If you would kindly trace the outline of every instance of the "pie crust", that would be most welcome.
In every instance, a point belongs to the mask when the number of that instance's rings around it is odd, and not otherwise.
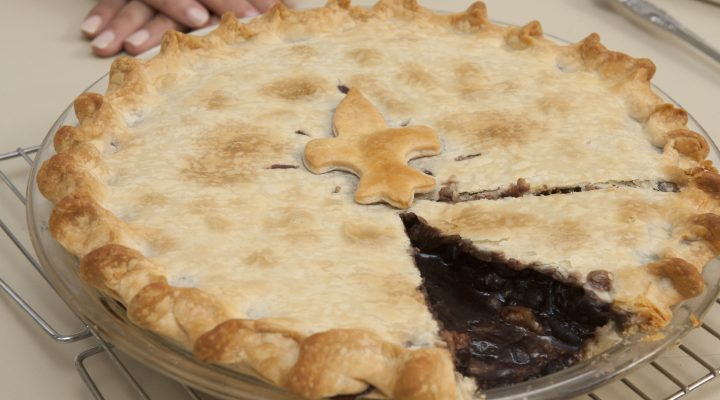
[[[710,147],[700,135],[687,129],[687,112],[666,103],[651,90],[652,62],[607,50],[594,33],[575,45],[558,45],[544,38],[538,22],[510,28],[489,22],[483,3],[474,3],[464,14],[438,15],[409,0],[382,0],[369,11],[338,0],[314,10],[292,11],[280,5],[245,25],[226,14],[218,29],[203,38],[168,32],[159,55],[147,61],[119,57],[113,64],[106,94],[85,93],[74,102],[79,125],[62,127],[53,139],[57,154],[43,165],[38,176],[39,190],[56,205],[49,222],[52,235],[71,253],[79,257],[81,278],[123,303],[132,322],[189,348],[201,359],[252,373],[305,398],[318,398],[371,392],[371,396],[400,399],[476,398],[474,381],[455,372],[452,355],[426,302],[399,212],[413,213],[440,237],[460,237],[478,257],[501,257],[517,268],[531,268],[582,288],[628,318],[621,329],[657,331],[669,322],[672,306],[703,291],[702,267],[720,251],[720,176],[707,158]],[[389,130],[423,125],[440,134],[441,153],[411,161],[409,166],[436,178],[435,189],[394,205],[409,208],[403,212],[384,204],[358,205],[354,200],[358,178],[340,171],[316,175],[306,170],[305,146],[313,139],[331,138],[335,109],[346,98],[345,89],[360,91],[384,119]]]

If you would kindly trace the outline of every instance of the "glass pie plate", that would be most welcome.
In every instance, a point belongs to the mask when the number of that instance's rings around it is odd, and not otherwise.
[[[291,395],[253,376],[223,367],[201,362],[186,350],[163,338],[138,327],[129,321],[123,307],[111,298],[85,284],[77,275],[78,260],[66,252],[50,235],[47,224],[53,206],[38,190],[36,178],[40,165],[54,154],[53,137],[62,125],[76,125],[77,121],[70,105],[60,116],[51,128],[37,153],[28,186],[27,219],[33,246],[51,284],[72,310],[102,337],[135,359],[178,381],[218,397],[233,399],[293,399]],[[675,307],[673,321],[661,332],[664,336],[658,340],[648,341],[642,333],[627,337],[602,353],[556,373],[531,381],[485,391],[488,399],[520,400],[568,398],[585,393],[620,377],[652,360],[694,328],[698,321],[713,304],[720,291],[720,261],[714,258],[704,270],[706,289],[702,294]],[[690,128],[702,134],[711,146],[710,160],[720,166],[720,153],[705,130],[691,117]],[[106,74],[85,91],[104,93],[109,80]],[[669,101],[674,101],[656,87],[657,91]],[[144,56],[153,55],[152,51]]]

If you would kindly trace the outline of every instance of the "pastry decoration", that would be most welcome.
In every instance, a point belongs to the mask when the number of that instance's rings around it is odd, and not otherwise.
[[[313,173],[320,174],[335,170],[343,170],[351,172],[361,178],[355,194],[355,200],[361,204],[370,204],[383,201],[397,208],[408,208],[412,204],[415,193],[423,193],[431,191],[435,188],[435,179],[422,172],[407,165],[408,161],[418,157],[436,155],[441,152],[441,144],[438,134],[427,126],[414,126],[399,128],[390,128],[378,110],[355,88],[351,88],[335,112],[333,123],[335,137],[311,140],[305,147],[304,158],[306,167]]]

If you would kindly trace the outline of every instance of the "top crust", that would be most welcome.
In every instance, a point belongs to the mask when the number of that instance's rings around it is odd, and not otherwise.
[[[543,38],[541,25],[534,21],[521,28],[497,26],[488,21],[484,3],[475,3],[463,14],[440,16],[409,0],[380,0],[370,11],[336,0],[319,9],[298,12],[279,4],[265,15],[245,24],[226,14],[217,29],[205,37],[193,37],[174,32],[164,35],[160,54],[147,62],[123,57],[113,63],[106,95],[82,94],[74,104],[80,125],[61,128],[53,139],[57,155],[42,165],[37,182],[43,194],[56,204],[49,226],[55,238],[70,252],[81,258],[80,273],[84,280],[125,304],[133,322],[192,349],[201,359],[246,369],[305,398],[319,398],[374,389],[379,396],[400,399],[456,399],[474,397],[472,385],[454,375],[451,356],[437,334],[437,327],[416,290],[419,281],[406,250],[409,245],[395,213],[376,205],[359,211],[348,200],[354,180],[334,173],[314,178],[299,168],[301,143],[278,138],[286,132],[301,132],[292,139],[326,136],[330,112],[342,99],[327,79],[308,70],[288,78],[269,65],[265,75],[248,73],[243,81],[257,89],[267,106],[261,110],[228,92],[211,77],[195,74],[213,63],[280,57],[329,57],[308,44],[312,38],[352,40],[354,32],[379,34],[360,48],[345,47],[341,56],[354,61],[358,68],[333,72],[377,102],[390,125],[412,118],[411,122],[437,128],[444,142],[442,155],[413,162],[413,166],[433,173],[441,184],[427,198],[434,199],[451,185],[459,193],[511,192],[522,185],[521,195],[559,187],[627,183],[643,188],[670,181],[679,187],[684,212],[673,217],[669,241],[688,241],[690,249],[663,248],[615,275],[615,280],[635,279],[651,288],[641,297],[621,291],[602,294],[617,307],[637,316],[639,325],[655,330],[668,322],[672,305],[703,290],[700,273],[706,261],[720,252],[720,219],[717,215],[720,177],[706,158],[710,147],[700,135],[687,129],[687,114],[655,96],[649,83],[656,69],[652,62],[605,49],[596,33],[575,45],[561,47]],[[360,326],[334,326],[323,321],[283,316],[255,316],[209,289],[193,287],[192,274],[164,262],[172,255],[191,255],[192,239],[165,236],[152,219],[179,204],[190,226],[173,219],[177,231],[206,225],[211,242],[220,244],[239,232],[257,237],[270,234],[273,240],[307,250],[297,263],[310,262],[314,274],[333,270],[319,262],[333,259],[333,239],[350,243],[379,278],[354,270],[331,279],[325,290],[364,279],[396,278],[376,293],[350,292],[370,299],[394,298],[377,309],[413,317],[396,327],[384,321]],[[488,48],[488,67],[452,58],[438,49],[438,65],[451,73],[440,76],[427,64],[386,60],[394,53],[381,51],[401,20],[412,34],[453,43],[477,41],[476,52]],[[158,146],[170,129],[197,129],[198,121],[191,113],[178,117],[173,106],[203,111],[222,121],[198,141],[177,143],[171,157],[183,166],[184,186],[165,190],[162,164],[131,156],[136,148]],[[512,80],[493,81],[500,58],[506,56],[539,70],[564,90],[583,89],[604,94],[580,99],[598,109],[580,112],[557,92],[542,97],[525,82],[543,82],[535,76],[516,70]],[[481,114],[487,93],[506,93],[528,111],[559,116],[548,123],[517,114],[508,122],[506,110]],[[568,116],[597,123],[589,152],[572,134],[557,143],[546,135],[565,129],[556,123]],[[643,213],[632,193],[627,195],[623,216],[667,224],[662,200],[652,216]],[[249,250],[241,265],[268,269],[287,255]],[[157,177],[155,192],[133,193],[131,169]],[[471,205],[422,202],[429,222],[436,215],[454,214]],[[446,90],[470,105],[453,113],[436,106]],[[195,80],[205,88],[176,98],[165,94]],[[475,235],[477,250],[485,251],[488,232],[472,229],[460,234]],[[324,216],[323,220],[292,211],[287,200]],[[288,217],[280,221],[257,219],[270,208]],[[565,148],[579,156],[566,164],[555,153]],[[547,157],[530,162],[517,162],[523,151]],[[238,229],[222,213],[249,221]],[[439,217],[435,224],[449,233],[457,230]],[[307,264],[283,270],[278,276],[306,270]],[[257,121],[228,118],[253,112]],[[163,113],[174,116],[159,125],[153,117]],[[231,70],[220,70],[227,81],[237,81]],[[487,165],[501,165],[505,175],[486,169]],[[184,97],[200,98],[202,102],[182,104]],[[281,176],[271,165],[289,166]],[[485,147],[472,150],[479,134]],[[386,91],[388,77],[399,92]],[[205,190],[207,197],[182,197]],[[595,103],[596,97],[609,98],[609,103]],[[614,133],[630,131],[629,140]],[[377,250],[388,242],[393,251]],[[210,149],[199,155],[188,150]],[[604,169],[610,158],[615,169]],[[385,224],[364,224],[375,219]],[[230,195],[220,189],[232,186]]]

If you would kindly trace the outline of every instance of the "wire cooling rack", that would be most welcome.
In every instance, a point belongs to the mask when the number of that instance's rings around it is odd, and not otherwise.
[[[592,400],[612,399],[673,400],[682,398],[708,384],[720,375],[720,333],[710,325],[720,326],[720,306],[715,305],[709,312],[703,323],[676,347],[655,361],[624,378],[577,399]],[[60,333],[54,328],[0,276],[0,286],[8,301],[12,301],[33,320],[42,331],[59,344],[82,341],[89,347],[75,356],[74,363],[79,374],[94,399],[101,400],[105,399],[86,364],[86,360],[104,353],[116,369],[117,375],[126,379],[140,400],[157,400],[150,397],[109,343],[104,340],[91,328],[84,323],[79,331],[69,334]],[[0,153],[0,178],[4,185],[0,190],[8,190],[18,201],[13,209],[0,209],[0,227],[4,233],[0,240],[9,240],[35,271],[29,270],[29,274],[39,273],[45,279],[44,272],[31,251],[23,244],[23,240],[2,220],[11,213],[24,213],[26,201],[24,187],[18,187],[4,171],[13,162],[20,160],[24,178],[23,182],[27,181],[33,161],[33,156],[40,146],[34,146]],[[200,400],[200,395],[189,387],[184,387],[189,400]],[[704,390],[719,390],[716,383],[713,387]],[[0,253],[0,258],[7,259],[9,255]],[[720,304],[720,299],[716,299],[716,303]],[[159,395],[158,399],[167,398]]]

